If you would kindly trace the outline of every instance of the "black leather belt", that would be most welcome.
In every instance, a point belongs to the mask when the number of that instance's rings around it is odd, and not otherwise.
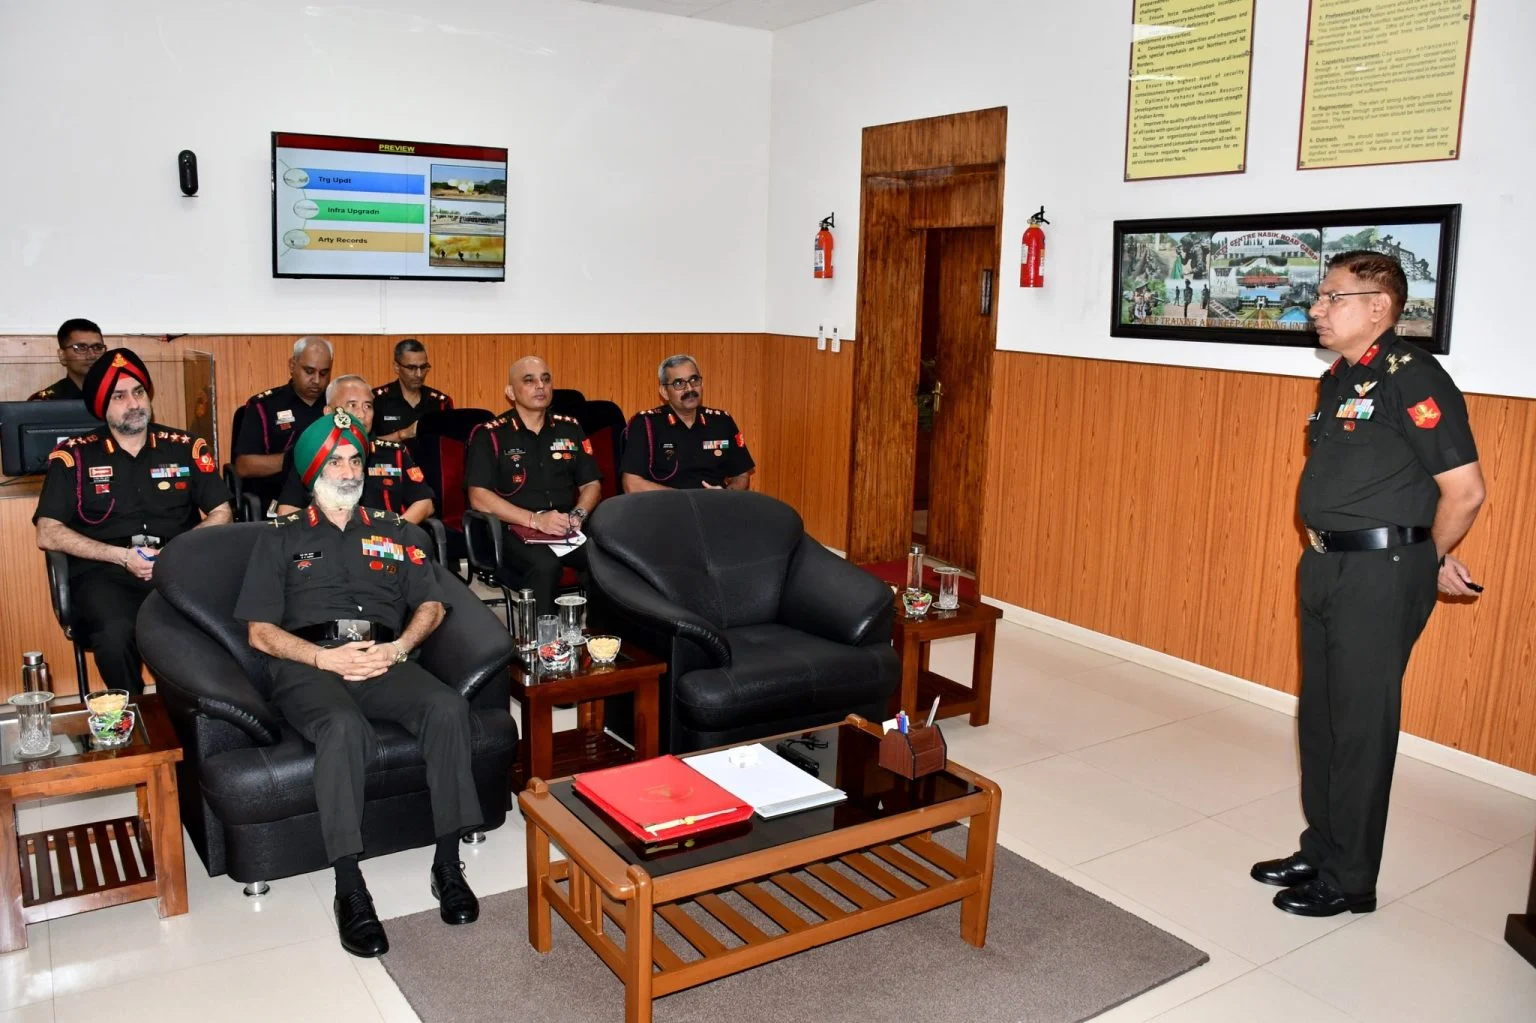
[[[1418,526],[1412,527],[1390,526],[1377,528],[1343,531],[1331,531],[1306,529],[1308,541],[1312,549],[1319,553],[1349,552],[1386,549],[1420,543],[1431,539],[1431,528]]]
[[[391,642],[397,635],[393,628],[366,620],[343,619],[319,623],[291,630],[293,635],[311,642],[321,642],[340,640],[345,642],[358,641]]]

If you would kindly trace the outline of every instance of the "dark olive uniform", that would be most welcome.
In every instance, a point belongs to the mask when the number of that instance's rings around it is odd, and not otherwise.
[[[425,414],[452,410],[454,401],[447,395],[427,386],[422,386],[419,402],[413,406],[404,398],[401,384],[397,381],[373,389],[375,432],[381,435],[389,435],[409,427]]]
[[[318,398],[313,405],[304,403],[290,382],[252,396],[246,404],[241,429],[232,446],[232,458],[244,455],[264,455],[279,454],[288,450],[297,436],[324,412],[324,400]],[[286,476],[282,471],[270,476],[242,478],[245,490],[259,497],[264,512],[280,493]]]
[[[390,512],[403,513],[418,500],[434,500],[434,494],[409,451],[396,441],[372,440],[372,450],[367,458],[365,482],[361,504],[365,507],[383,509]],[[278,498],[278,505],[300,507],[309,503],[310,494],[293,465],[293,453],[290,447],[284,458],[284,486]]]
[[[544,426],[537,434],[528,429],[515,409],[476,427],[468,440],[464,474],[465,486],[487,489],[518,507],[537,512],[551,509],[567,513],[576,506],[579,486],[599,480],[601,475],[579,423],[574,418],[547,412]],[[587,567],[584,547],[558,558],[546,545],[525,543],[504,526],[501,569],[504,581],[511,586],[526,586],[534,591],[540,613],[552,613],[554,595],[563,567],[569,565],[584,574]]]
[[[410,659],[365,682],[347,682],[336,674],[296,661],[272,658],[269,667],[272,683],[270,698],[288,722],[316,748],[315,777],[317,807],[329,861],[363,853],[361,822],[366,767],[376,754],[376,735],[368,720],[392,721],[409,730],[421,743],[437,836],[460,833],[483,823],[470,766],[471,732],[468,704],[461,695]],[[374,622],[376,641],[387,641],[400,633],[417,606],[444,599],[426,551],[427,535],[397,515],[358,507],[343,530],[338,529],[312,506],[275,520],[256,543],[233,616],[244,621],[272,623],[291,633],[346,618]],[[320,645],[342,646],[340,638]]]
[[[28,397],[27,401],[72,400],[83,400],[84,396],[83,392],[71,377],[67,376],[45,388],[34,393]]]
[[[724,487],[725,479],[751,472],[755,464],[733,419],[723,411],[701,407],[697,412],[694,425],[690,428],[678,418],[667,404],[636,414],[626,426],[621,472],[638,476],[651,482],[676,489],[700,489],[706,484]]]
[[[198,524],[203,512],[210,512],[231,499],[205,441],[152,423],[137,457],[122,450],[108,432],[67,439],[50,456],[48,470],[33,520],[48,517],[91,539],[123,548],[142,546],[159,548]],[[107,686],[142,692],[141,663],[133,631],[138,608],[154,587],[118,564],[69,558],[72,612],[76,628],[81,630]]]
[[[1308,825],[1301,837],[1301,853],[1326,882],[1348,894],[1374,892],[1380,865],[1400,719],[1401,681],[1413,646],[1435,605],[1439,557],[1429,535],[1441,493],[1433,476],[1478,460],[1463,395],[1437,361],[1388,331],[1352,367],[1341,358],[1320,378],[1319,403],[1307,429],[1311,449],[1300,484],[1299,508],[1311,545],[1299,563],[1302,675],[1298,727],[1303,807]],[[1360,537],[1354,531],[1389,527],[1389,548],[1342,551]]]

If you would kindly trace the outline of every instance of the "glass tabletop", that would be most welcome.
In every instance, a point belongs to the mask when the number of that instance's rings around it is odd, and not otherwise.
[[[614,661],[610,663],[600,663],[593,660],[584,642],[574,648],[572,664],[568,667],[555,669],[544,668],[535,651],[518,651],[514,663],[523,685],[534,685],[603,674],[637,666],[657,663],[655,658],[638,650],[633,654],[623,647]]]
[[[947,770],[908,780],[878,765],[879,738],[851,725],[844,724],[766,743],[772,749],[788,742],[790,750],[815,760],[819,779],[847,793],[846,801],[769,819],[754,815],[748,821],[715,829],[672,842],[642,843],[609,819],[576,791],[570,779],[550,783],[549,792],[627,863],[640,865],[654,877],[721,861],[965,797],[981,790]]]
[[[128,743],[112,747],[98,747],[89,732],[87,721],[90,713],[85,709],[66,711],[50,715],[53,742],[58,746],[57,752],[35,757],[19,754],[19,720],[14,712],[0,716],[0,767],[33,764],[50,764],[63,758],[89,754],[135,752],[150,745],[142,714],[137,704],[130,704],[128,708],[134,712],[134,726]]]

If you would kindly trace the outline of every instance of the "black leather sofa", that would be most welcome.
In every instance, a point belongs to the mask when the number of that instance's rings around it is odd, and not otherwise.
[[[880,721],[901,678],[900,660],[890,645],[894,608],[890,587],[830,552],[805,534],[801,517],[790,506],[759,493],[718,490],[672,490],[624,495],[600,503],[588,524],[589,557],[594,620],[668,660],[660,692],[660,740],[663,751],[684,752],[837,722],[852,712]],[[629,718],[617,708],[609,720],[616,725]]]
[[[182,820],[210,875],[228,874],[256,895],[267,881],[319,869],[327,865],[313,793],[313,747],[291,729],[264,697],[268,683],[265,657],[246,644],[246,625],[231,616],[255,539],[268,523],[241,523],[195,530],[175,539],[162,553],[155,570],[156,591],[144,602],[137,620],[138,643],[185,750],[178,776]],[[516,753],[517,729],[509,713],[510,688],[506,669],[514,653],[507,631],[466,587],[441,566],[435,566],[451,611],[421,650],[421,664],[470,699],[473,734],[473,771],[487,830],[501,826],[507,813],[509,772]],[[415,738],[397,725],[378,722],[379,753],[367,771],[363,842],[370,857],[434,842],[424,765]]]

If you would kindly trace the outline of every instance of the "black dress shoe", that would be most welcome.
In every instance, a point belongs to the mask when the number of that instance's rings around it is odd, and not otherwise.
[[[446,924],[457,925],[472,923],[478,918],[479,905],[477,898],[469,887],[463,873],[463,862],[453,863],[434,863],[431,869],[431,893],[440,903],[440,917]]]
[[[1376,908],[1377,899],[1374,891],[1355,894],[1344,893],[1320,878],[1315,879],[1286,889],[1275,896],[1273,902],[1280,910],[1299,915],[1317,917],[1330,917],[1344,912],[1361,913],[1373,912]]]
[[[355,956],[365,958],[373,958],[387,953],[389,949],[387,935],[377,915],[371,896],[366,889],[359,889],[349,894],[336,896],[333,903],[341,944],[346,951]]]
[[[1301,853],[1297,852],[1286,858],[1274,860],[1262,861],[1253,865],[1250,872],[1252,878],[1263,883],[1283,887],[1291,887],[1317,878],[1317,869],[1304,860]]]

